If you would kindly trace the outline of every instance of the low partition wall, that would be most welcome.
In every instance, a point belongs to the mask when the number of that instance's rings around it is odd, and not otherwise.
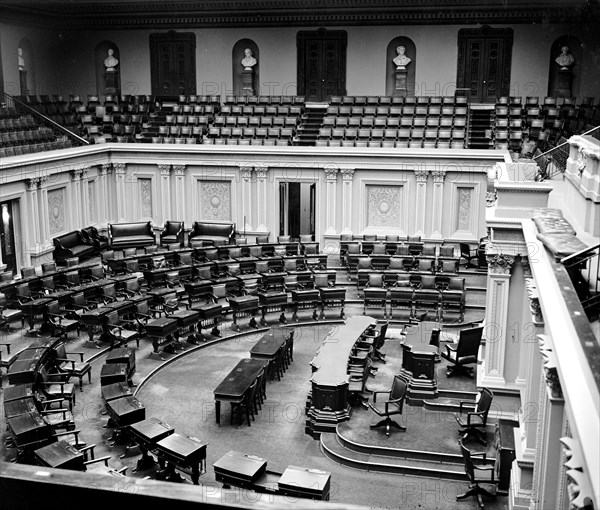
[[[279,234],[291,209],[285,191],[287,183],[307,184],[312,198],[302,195],[297,209],[305,209],[311,199],[314,206],[314,238],[326,253],[338,251],[340,234],[421,235],[424,240],[476,241],[485,234],[485,212],[488,177],[496,163],[510,160],[508,152],[488,150],[287,147],[195,146],[110,143],[4,158],[0,167],[3,200],[12,201],[17,261],[21,265],[37,265],[52,258],[52,238],[90,224],[105,230],[107,223],[151,221],[157,230],[168,220],[183,220],[188,227],[195,221],[235,223],[238,230],[250,238],[270,233],[273,240]]]

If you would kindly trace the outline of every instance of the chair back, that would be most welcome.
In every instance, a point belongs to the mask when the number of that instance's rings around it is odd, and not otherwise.
[[[458,442],[463,457],[465,472],[469,480],[469,482],[474,483],[475,479],[474,468],[473,462],[471,456],[470,450],[463,445],[462,440],[459,440]]]
[[[262,248],[261,246],[251,245],[249,247],[249,252],[250,256],[256,257],[260,257],[262,254]]]
[[[85,297],[83,292],[79,292],[79,293],[74,294],[72,298],[73,304],[77,306],[86,306],[86,302]]]
[[[57,269],[56,263],[55,262],[52,262],[48,263],[43,263],[42,266],[42,274],[45,274],[51,272],[55,272]]]
[[[408,384],[407,380],[400,376],[396,375],[392,384],[391,390],[390,392],[389,401],[394,403],[396,407],[392,414],[401,414],[406,393],[408,388]]]
[[[493,399],[493,395],[492,391],[487,388],[482,388],[479,395],[479,399],[476,408],[476,413],[483,413],[482,418],[483,424],[485,425],[487,420],[487,416]]]
[[[384,286],[383,274],[369,274],[368,285],[369,287],[374,288],[383,288]]]
[[[23,284],[21,284],[16,286],[16,292],[18,297],[26,299],[30,299],[31,297],[31,292],[27,283]]]
[[[241,270],[239,262],[235,264],[231,264],[227,265],[227,274],[228,272],[230,276],[238,276],[241,274]]]
[[[23,267],[22,269],[21,267],[21,272],[22,278],[35,277],[36,275],[35,267]]]
[[[269,237],[268,235],[266,236],[257,236],[256,239],[256,243],[259,244],[265,244],[269,242]]]
[[[180,221],[171,221],[167,220],[165,223],[165,234],[168,235],[177,235],[184,227],[184,223]]]
[[[259,273],[267,273],[269,272],[268,261],[257,261],[256,264],[256,272]]]
[[[378,336],[375,340],[374,342],[374,346],[378,349],[382,347],[385,341],[386,336],[388,327],[388,322],[386,322],[380,327],[380,332]]]
[[[140,271],[139,264],[138,260],[127,260],[125,263],[125,269],[127,273],[133,273],[138,272]]]
[[[112,326],[116,326],[120,324],[120,320],[119,316],[118,311],[114,311],[109,313],[106,318],[107,324],[109,327]]]
[[[461,330],[460,332],[456,356],[457,361],[458,359],[466,357],[473,356],[477,357],[481,340],[482,339],[483,327],[477,327]]]
[[[55,289],[54,278],[51,276],[47,277],[45,277],[41,279],[42,286],[43,290],[48,292],[49,293],[54,291]]]
[[[103,287],[102,288],[102,293],[104,298],[116,299],[116,285],[114,284],[110,284]]]
[[[357,267],[359,270],[362,269],[371,269],[372,261],[373,260],[369,257],[362,257],[358,259],[358,263]]]
[[[229,258],[238,258],[242,257],[242,250],[240,247],[236,247],[234,248],[229,248]]]
[[[315,288],[319,288],[328,287],[328,278],[327,274],[314,274],[314,284]]]
[[[299,241],[302,243],[308,243],[312,242],[312,235],[308,234],[309,235],[303,234],[305,235],[300,235]]]
[[[137,303],[136,304],[136,314],[139,315],[149,315],[149,305],[148,301],[142,301]]]
[[[53,348],[55,358],[66,359],[67,359],[66,347],[64,342],[61,342]]]
[[[179,260],[179,264],[186,265],[192,265],[192,257],[191,253],[187,252],[183,253],[179,253],[178,256]]]
[[[49,303],[48,304],[46,308],[48,313],[51,314],[59,314],[60,312],[60,307],[58,301],[53,301]]]
[[[103,267],[101,266],[93,266],[90,270],[90,274],[93,279],[103,279],[105,276],[105,271]]]

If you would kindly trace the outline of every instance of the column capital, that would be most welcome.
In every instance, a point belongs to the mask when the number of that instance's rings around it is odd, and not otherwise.
[[[524,270],[524,274],[525,278],[529,278],[532,277],[532,273],[531,269],[530,262],[527,256],[523,255],[520,255],[519,258],[522,264]]]
[[[186,165],[182,164],[175,164],[177,165],[172,165],[172,169],[174,174],[177,176],[184,176],[185,174]]]
[[[254,169],[256,173],[257,177],[259,181],[263,181],[266,180],[268,171],[269,171],[269,167],[266,165],[256,165]]]
[[[239,170],[244,181],[250,181],[252,177],[253,168],[252,164],[248,163],[243,163],[239,165]]]
[[[103,163],[100,168],[98,172],[98,175],[101,176],[108,174],[110,174],[112,171],[112,165],[109,163]]]
[[[27,179],[27,190],[30,191],[36,190],[38,186],[40,179],[41,178],[35,177],[33,178]]]
[[[563,393],[557,369],[558,364],[555,352],[553,350],[549,337],[543,334],[537,335],[542,362],[546,384],[553,399],[563,400]]]
[[[337,180],[338,172],[338,168],[336,167],[326,167],[325,166],[324,171],[326,175],[326,180],[329,182],[336,182]]]
[[[88,178],[88,174],[91,168],[90,166],[86,166],[79,169],[81,173],[80,176],[81,179],[86,179]]]
[[[44,187],[49,180],[49,178],[47,175],[39,177],[38,186],[40,188]]]
[[[426,182],[429,174],[429,170],[415,169],[414,171],[416,178],[417,182]]]
[[[162,176],[169,176],[171,171],[171,165],[169,164],[157,164],[158,167]]]
[[[80,180],[82,175],[82,170],[80,169],[73,169],[71,172],[71,180],[74,182],[76,182]]]
[[[122,175],[126,173],[126,163],[119,162],[117,163],[113,163],[112,166],[116,174],[122,174]]]
[[[355,172],[355,169],[351,168],[342,168],[341,167],[340,172],[342,175],[342,179],[345,181],[349,181],[353,180],[353,176]]]
[[[446,171],[447,170],[443,170],[435,169],[437,170],[432,170],[431,173],[433,180],[434,183],[443,183],[445,179]]]
[[[499,253],[497,254],[490,254],[486,255],[486,259],[488,264],[488,269],[490,273],[496,274],[500,274],[509,275],[511,270],[512,264],[513,266],[516,257],[500,253]]]

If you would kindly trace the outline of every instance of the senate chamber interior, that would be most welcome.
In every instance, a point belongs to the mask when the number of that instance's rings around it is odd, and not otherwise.
[[[113,504],[118,508],[338,508],[589,510],[600,508],[600,270],[600,5],[597,0],[480,1],[352,0],[76,1],[0,0],[0,393],[1,407],[0,507],[12,510]]]

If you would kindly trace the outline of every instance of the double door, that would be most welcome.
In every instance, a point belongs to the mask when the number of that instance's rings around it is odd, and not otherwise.
[[[164,34],[150,34],[151,80],[152,94],[156,96],[176,97],[182,95],[196,94],[195,43],[195,35],[191,33],[177,33],[173,31]]]
[[[468,90],[472,102],[495,103],[497,96],[509,96],[512,43],[512,29],[492,29],[488,27],[480,29],[464,29],[459,32],[459,55],[457,85],[458,89]]]
[[[321,29],[316,31],[300,31],[297,36],[298,56],[298,94],[305,96],[307,101],[326,101],[333,95],[344,95],[346,91],[346,58],[347,36],[346,31],[329,31]]]

